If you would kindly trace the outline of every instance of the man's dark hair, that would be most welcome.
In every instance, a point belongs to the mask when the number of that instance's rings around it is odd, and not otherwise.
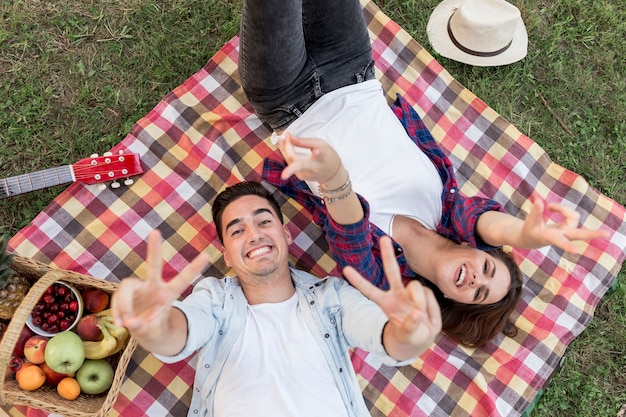
[[[281,210],[279,204],[270,192],[258,182],[251,181],[247,182],[242,182],[228,187],[216,196],[212,206],[212,216],[216,227],[219,240],[223,243],[222,222],[222,216],[223,212],[229,204],[241,197],[249,195],[257,196],[266,199],[270,204],[276,213],[279,219],[283,224],[283,219]]]

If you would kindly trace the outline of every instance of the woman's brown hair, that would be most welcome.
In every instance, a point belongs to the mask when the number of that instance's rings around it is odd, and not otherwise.
[[[501,249],[488,250],[489,254],[504,262],[511,275],[511,282],[507,294],[499,302],[487,305],[481,304],[464,304],[445,298],[437,288],[433,288],[442,312],[442,332],[462,345],[470,347],[480,347],[486,344],[501,332],[512,337],[517,333],[517,329],[510,319],[510,315],[515,309],[521,297],[522,289],[522,272],[511,256]]]

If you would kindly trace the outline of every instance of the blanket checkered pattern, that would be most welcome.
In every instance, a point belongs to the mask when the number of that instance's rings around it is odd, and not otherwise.
[[[514,317],[520,333],[514,338],[500,337],[482,349],[464,349],[443,337],[414,364],[400,368],[386,367],[364,351],[353,352],[353,362],[372,416],[514,416],[522,414],[557,366],[569,343],[589,324],[596,305],[617,276],[625,256],[626,240],[625,209],[590,187],[582,177],[551,162],[543,150],[451,77],[427,52],[370,1],[363,7],[372,38],[377,74],[392,101],[398,92],[414,106],[452,161],[463,193],[489,197],[501,202],[509,213],[524,217],[530,208],[529,196],[535,192],[549,202],[566,203],[581,212],[583,225],[612,231],[609,239],[580,244],[582,255],[566,255],[552,248],[529,251],[514,250],[525,276],[523,298]],[[10,246],[18,253],[59,267],[113,281],[135,274],[145,276],[145,238],[152,228],[160,229],[165,239],[166,280],[204,249],[211,254],[213,263],[206,275],[222,276],[229,271],[220,256],[220,248],[210,216],[210,202],[224,187],[244,179],[259,181],[263,157],[278,154],[268,139],[270,132],[253,114],[241,88],[237,68],[238,37],[228,42],[205,66],[162,100],[113,151],[126,150],[140,154],[145,171],[131,186],[115,189],[73,184],[60,194],[33,222],[10,240]],[[185,416],[191,396],[195,358],[172,365],[164,365],[140,348],[135,353],[111,416]],[[291,250],[295,265],[323,277],[335,269],[320,231],[300,206],[276,192],[295,240]],[[40,415],[39,411],[14,406],[13,415]]]

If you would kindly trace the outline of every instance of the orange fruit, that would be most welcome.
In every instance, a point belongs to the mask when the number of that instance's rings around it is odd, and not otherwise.
[[[66,377],[59,382],[57,386],[57,391],[60,396],[65,399],[70,400],[75,400],[80,394],[81,390],[79,384],[75,378],[71,377]]]
[[[33,391],[39,388],[44,384],[45,380],[45,373],[39,366],[35,365],[29,365],[24,367],[20,368],[16,374],[16,380],[20,388],[27,391]]]
[[[17,379],[17,374],[23,369],[27,367],[34,366],[35,366],[35,364],[31,362],[24,360],[20,368],[17,372],[16,370],[16,377]]]

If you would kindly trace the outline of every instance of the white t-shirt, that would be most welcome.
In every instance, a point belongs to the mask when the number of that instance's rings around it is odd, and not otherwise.
[[[289,300],[279,303],[267,303],[248,306],[245,330],[236,342],[225,363],[216,385],[214,408],[216,417],[239,417],[244,416],[267,417],[287,417],[348,416],[346,408],[337,388],[332,374],[322,353],[303,319],[299,307],[296,293]]]
[[[387,103],[380,82],[374,79],[335,90],[323,96],[285,130],[294,136],[305,138],[320,138],[329,143],[338,153],[351,178],[354,190],[365,198],[370,205],[370,221],[392,237],[392,223],[395,215],[402,215],[416,220],[428,229],[435,230],[440,221],[442,213],[441,196],[443,185],[435,167],[429,159],[411,139]],[[311,190],[318,195],[317,183],[309,183]]]

